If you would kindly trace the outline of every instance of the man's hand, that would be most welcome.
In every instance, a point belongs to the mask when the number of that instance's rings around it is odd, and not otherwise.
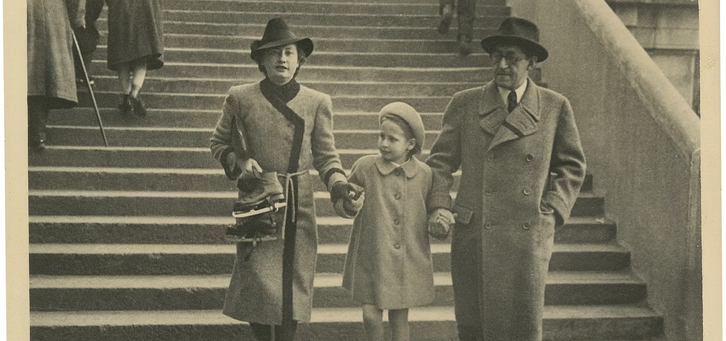
[[[435,210],[429,215],[428,226],[428,230],[429,234],[435,238],[439,239],[443,239],[447,238],[451,228],[455,222],[455,218],[453,214],[447,209],[440,208]]]

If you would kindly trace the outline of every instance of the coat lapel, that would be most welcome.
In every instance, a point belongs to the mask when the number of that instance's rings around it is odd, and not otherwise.
[[[519,104],[512,112],[508,114],[499,128],[489,146],[488,151],[500,144],[519,138],[533,134],[539,130],[538,120],[540,120],[539,105],[539,92],[537,87],[531,79],[528,79],[528,84],[522,99]],[[503,102],[497,91],[498,103],[503,103]]]
[[[481,118],[479,123],[481,128],[487,133],[491,135],[495,135],[507,113],[506,107],[502,99],[494,82],[491,82],[483,88],[483,93],[481,98],[479,114]]]

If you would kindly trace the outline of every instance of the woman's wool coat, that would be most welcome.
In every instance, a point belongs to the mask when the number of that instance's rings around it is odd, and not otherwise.
[[[427,216],[426,205],[432,182],[432,173],[429,166],[414,158],[399,166],[385,160],[378,154],[361,157],[353,166],[349,182],[365,187],[365,197],[363,207],[355,218],[343,275],[343,287],[352,293],[353,298],[360,303],[374,305],[381,309],[401,309],[429,304],[434,298],[433,270],[427,225]]]
[[[248,156],[256,160],[265,172],[274,171],[284,175],[287,171],[293,147],[294,125],[268,102],[260,90],[260,82],[232,87],[225,102],[222,115],[211,138],[211,149],[215,159],[220,160],[224,151],[231,146],[233,138],[238,138],[246,144]],[[243,260],[252,243],[238,243],[235,263],[223,310],[224,314],[239,320],[264,324],[282,324],[282,266],[283,240],[259,242],[248,261]],[[300,85],[299,93],[286,104],[304,121],[304,130],[298,163],[298,171],[317,169],[322,180],[331,169],[343,169],[335,149],[332,128],[332,104],[330,96]],[[316,265],[318,235],[313,195],[315,178],[308,171],[298,177],[295,249],[293,267],[293,319],[299,321],[310,321],[313,292],[313,281]],[[343,174],[334,173],[329,182],[346,179]],[[232,120],[236,120],[237,130],[232,132]]]
[[[164,51],[163,34],[163,16],[161,0],[106,0],[108,8],[108,36],[107,67],[112,70],[117,71],[120,64],[142,59],[147,61],[147,70],[153,70],[161,68],[164,64],[163,55]]]
[[[434,145],[427,163],[434,171],[434,184],[431,202],[433,207],[450,207],[449,191],[452,183],[452,173],[461,168],[461,181],[453,208],[457,218],[452,237],[452,277],[455,296],[455,313],[458,324],[482,327],[484,340],[540,341],[542,337],[542,318],[546,279],[553,246],[555,225],[562,225],[566,221],[577,198],[585,176],[585,160],[571,106],[565,96],[538,86],[529,78],[527,88],[519,104],[509,113],[496,85],[492,82],[482,87],[466,90],[455,94],[445,110],[442,131]]]
[[[28,83],[27,94],[30,98],[36,96],[50,99],[51,108],[62,108],[74,106],[77,102],[76,81],[73,57],[73,42],[71,25],[78,28],[84,24],[85,0],[29,0],[27,4],[27,77]]]

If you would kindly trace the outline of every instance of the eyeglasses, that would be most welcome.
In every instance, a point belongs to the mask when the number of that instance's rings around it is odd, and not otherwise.
[[[504,58],[509,66],[515,64],[524,59],[524,58],[517,55],[513,53],[509,53],[505,55],[502,55],[502,54],[498,52],[493,52],[495,53],[490,54],[490,58],[494,64],[498,64]]]

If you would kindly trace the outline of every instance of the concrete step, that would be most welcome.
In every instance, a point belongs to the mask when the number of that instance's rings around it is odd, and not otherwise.
[[[212,156],[209,148],[154,147],[131,147],[59,146],[51,145],[42,153],[34,153],[29,156],[29,167],[33,168],[38,167],[46,171],[50,167],[73,168],[116,168],[133,169],[137,168],[152,169],[183,169],[179,172],[186,172],[195,169],[220,170],[221,166]],[[349,170],[355,160],[365,155],[376,154],[378,150],[372,149],[337,149],[344,168]],[[420,160],[425,160],[428,156],[428,151],[424,151],[416,157]],[[591,186],[591,177],[584,185]],[[97,139],[101,140],[99,132]],[[131,170],[128,172],[140,172]]]
[[[332,38],[314,38],[315,51],[340,52],[373,52],[377,51],[384,52],[411,53],[428,53],[451,54],[457,50],[457,41],[448,37],[442,36],[437,39],[369,39],[362,37],[356,39]],[[226,48],[232,48],[244,50],[248,50],[253,41],[261,38],[257,35],[242,36],[187,34],[165,34],[164,39],[165,47],[176,48],[182,47],[191,48],[209,48],[213,49]],[[103,35],[100,41],[101,45],[107,45],[107,36]]]
[[[30,244],[29,267],[31,275],[192,275],[225,274],[231,271],[234,261],[235,245],[219,245],[125,244]],[[612,244],[556,244],[553,249],[553,253],[550,264],[550,271],[626,271],[630,264],[630,254],[628,250],[620,246]],[[318,246],[317,273],[342,273],[348,244],[322,244]],[[450,247],[446,244],[431,244],[434,272],[450,272]]]
[[[213,133],[213,129],[195,128],[155,128],[133,127],[106,127],[105,132],[110,145],[124,147],[176,147],[203,148],[210,146],[210,139]],[[103,146],[103,141],[99,138],[100,134],[99,128],[90,126],[83,127],[75,126],[48,126],[48,133],[52,138],[52,144],[67,146]],[[377,148],[379,130],[346,130],[335,132],[335,144],[337,149],[373,149]],[[430,149],[438,135],[438,131],[427,131],[423,148]]]
[[[309,37],[313,40],[320,38],[338,38],[365,37],[369,39],[444,39],[456,40],[457,29],[453,29],[445,35],[438,34],[435,25],[415,27],[409,27],[401,26],[397,27],[353,26],[330,26],[315,24],[298,26],[294,23],[290,23],[290,27],[298,37]],[[243,22],[237,23],[195,22],[176,21],[164,20],[164,34],[193,34],[239,36],[253,36],[260,37],[264,31],[267,20],[273,16],[269,16],[263,21],[255,23],[247,23]],[[496,34],[496,26],[483,27],[478,26],[473,29],[473,42],[479,41],[485,37]],[[107,31],[107,20],[100,19],[96,24],[100,31]],[[250,46],[243,46],[244,49],[248,50]]]
[[[270,1],[165,1],[164,5],[165,13],[177,11],[189,11],[206,12],[211,11],[259,13],[264,12],[269,14],[267,18],[271,18],[278,14],[292,22],[291,14],[304,13],[362,15],[396,15],[400,16],[423,15],[438,15],[439,7],[437,2],[423,1],[389,1],[367,1],[360,3],[353,1],[336,1],[332,2],[318,1],[298,1],[292,2]],[[479,1],[477,9],[481,15],[493,15],[497,12],[506,17],[509,13],[503,1]],[[165,19],[169,19],[170,15],[165,15]],[[297,20],[294,24],[300,24]],[[236,21],[240,22],[250,22],[248,21]]]
[[[207,192],[222,191],[237,191],[235,181],[228,181],[221,168],[213,169],[163,169],[117,168],[65,167],[38,167],[30,166],[28,170],[29,182],[28,189],[33,190],[98,190],[131,191],[199,191]],[[587,192],[592,190],[592,176],[587,173],[582,191]],[[460,174],[458,171],[454,176],[454,181],[451,191],[458,191]],[[322,181],[315,181],[315,191],[328,191]],[[310,171],[314,176],[318,175],[317,171]],[[350,170],[345,170],[348,175]]]
[[[237,199],[237,191],[215,192],[138,191],[64,190],[29,190],[29,215],[86,215],[97,216],[101,215],[132,216],[230,216],[233,202]],[[604,197],[589,192],[580,194],[573,207],[571,216],[603,216]],[[328,191],[314,193],[317,214],[321,216],[336,216]]]
[[[304,84],[309,87],[332,96],[349,96],[353,95],[364,96],[437,96],[446,95],[450,96],[459,91],[481,86],[480,83],[453,82],[449,83],[439,82],[430,83],[416,82],[390,82],[332,81],[311,81]],[[226,94],[230,87],[240,84],[260,82],[258,77],[240,80],[204,78],[176,78],[148,77],[144,82],[143,91],[151,93],[186,93],[209,94]],[[113,91],[118,88],[118,79],[113,76],[96,76],[95,81],[96,85],[95,89],[107,91]],[[84,93],[87,89],[80,89]]]
[[[120,341],[150,340],[163,341],[220,340],[251,340],[252,336],[247,325],[222,315],[219,310],[184,310],[180,311],[95,311],[63,312],[30,312],[30,332],[32,340],[91,340]],[[637,306],[547,306],[544,312],[543,323],[544,341],[570,341],[588,339],[643,339],[659,335],[664,319],[650,309]],[[296,339],[301,341],[324,340],[365,341],[360,308],[332,308],[327,309],[314,309],[311,323],[299,325]],[[411,340],[428,341],[456,340],[456,329],[452,307],[424,307],[410,309]]]
[[[459,67],[465,68],[486,67],[492,67],[492,62],[481,48],[474,49],[476,43],[472,42],[473,53],[466,57],[462,57],[453,51],[449,54],[433,53],[355,52],[344,52],[316,51],[308,59],[305,65],[348,66],[432,68]],[[246,64],[253,65],[254,61],[249,56],[249,47],[229,47],[225,49],[185,48],[170,48],[164,49],[164,60],[171,62],[218,64]],[[107,51],[106,46],[99,46],[92,58],[105,60]]]
[[[278,9],[265,3],[253,3],[249,5],[262,4],[263,8],[251,7],[242,11],[238,8],[232,9],[184,9],[176,10],[164,9],[164,21],[179,22],[227,23],[235,24],[242,23],[251,23],[266,24],[270,18],[283,17],[293,30],[313,25],[340,27],[388,27],[421,28],[435,29],[439,22],[438,7],[435,3],[424,8],[420,6],[407,6],[418,13],[402,13],[393,11],[404,6],[400,5],[394,7],[377,5],[343,6],[334,6],[322,4],[303,9],[287,8],[288,4],[280,3]],[[485,27],[496,28],[503,19],[509,15],[510,11],[508,7],[498,6],[483,6],[480,10],[481,15],[477,15],[474,21],[474,27]],[[378,13],[369,13],[369,9]],[[248,6],[240,3],[239,6]]]
[[[408,103],[420,112],[442,112],[452,97],[441,94],[441,96],[371,96],[351,95],[331,96],[335,111],[354,111],[377,112],[384,106],[392,102],[401,101]],[[186,109],[221,110],[227,91],[223,93],[215,94],[142,92],[141,97],[149,109]],[[95,94],[99,107],[110,108],[116,108],[121,102],[121,97],[117,91],[96,91]],[[92,108],[91,98],[87,93],[82,92],[78,95],[80,106]],[[143,118],[131,117],[127,119],[145,120]]]
[[[176,310],[221,309],[231,274],[202,276],[30,276],[30,310],[35,311],[137,310]],[[639,304],[646,296],[646,285],[628,273],[608,272],[551,272],[548,277],[545,296],[545,305],[596,305]],[[313,308],[330,308],[359,307],[348,291],[342,288],[342,274],[320,273],[315,276]],[[429,306],[453,306],[453,294],[450,273],[436,273],[434,277],[435,299]]]
[[[459,68],[452,67],[432,68],[390,67],[354,66],[333,66],[306,64],[302,68],[297,79],[302,85],[307,85],[311,82],[351,80],[362,82],[400,82],[429,83],[433,80],[445,83],[453,83],[457,82],[485,84],[493,77],[492,68],[473,67]],[[175,62],[166,61],[163,68],[148,72],[149,77],[165,77],[231,79],[236,80],[238,85],[244,83],[239,79],[253,79],[255,83],[260,81],[263,76],[256,65],[247,57],[234,64]],[[116,76],[114,72],[107,69],[105,60],[97,59],[92,62],[91,73],[95,75]],[[535,69],[532,75],[534,79],[539,79],[540,69]],[[108,91],[112,89],[102,89]]]
[[[201,217],[119,216],[29,216],[29,243],[64,243],[117,244],[229,244],[224,238],[225,228],[234,223],[233,217]],[[600,244],[614,242],[616,229],[615,223],[604,218],[590,217],[572,217],[562,226],[557,228],[555,234],[555,244]],[[348,242],[352,226],[352,220],[338,217],[329,216],[317,218],[319,244],[344,244]],[[431,243],[450,243],[450,237],[443,241],[431,238]]]

